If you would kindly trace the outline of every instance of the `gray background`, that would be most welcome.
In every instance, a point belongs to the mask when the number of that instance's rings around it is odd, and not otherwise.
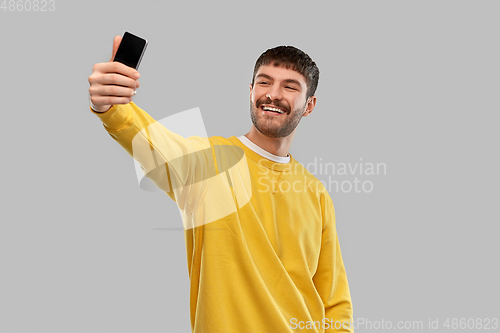
[[[199,106],[209,135],[229,136],[247,134],[251,124],[249,113],[249,85],[255,60],[266,48],[291,44],[305,50],[317,63],[321,71],[317,105],[311,116],[302,120],[291,148],[292,155],[304,165],[321,159],[323,163],[386,163],[388,173],[376,176],[356,175],[360,181],[371,181],[374,186],[372,193],[332,191],[342,251],[350,285],[355,317],[373,321],[427,321],[439,319],[439,326],[448,318],[499,318],[498,222],[499,176],[498,144],[500,3],[496,1],[353,1],[293,2],[191,2],[180,5],[165,1],[56,1],[54,12],[0,11],[2,125],[2,221],[0,227],[0,332],[189,332],[188,277],[183,232],[169,229],[183,226],[176,205],[164,194],[140,190],[131,157],[105,133],[100,120],[88,110],[88,79],[94,63],[109,61],[113,37],[127,30],[150,40],[141,65],[141,87],[133,100],[157,120]],[[316,174],[319,179],[353,180],[353,175]],[[356,332],[372,331],[361,326]]]

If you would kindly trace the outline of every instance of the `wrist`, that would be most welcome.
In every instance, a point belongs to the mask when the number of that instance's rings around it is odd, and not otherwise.
[[[97,106],[93,104],[91,99],[90,92],[89,95],[89,104],[92,110],[96,112],[103,113],[107,111],[112,107],[110,105],[106,110],[102,110]]]

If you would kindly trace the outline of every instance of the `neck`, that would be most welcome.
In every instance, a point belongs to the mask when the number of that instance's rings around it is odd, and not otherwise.
[[[278,138],[271,138],[266,136],[261,133],[252,125],[252,127],[248,133],[244,135],[246,137],[255,144],[265,150],[274,155],[284,157],[288,156],[289,149],[293,140],[294,135],[295,131],[286,137]]]

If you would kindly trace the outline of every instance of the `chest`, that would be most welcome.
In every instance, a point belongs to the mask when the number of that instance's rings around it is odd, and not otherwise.
[[[251,204],[256,215],[256,219],[265,233],[268,241],[280,259],[285,260],[301,257],[312,265],[320,252],[323,220],[323,215],[318,194],[315,188],[316,182],[309,177],[270,172],[266,174],[261,174],[252,178],[252,193]]]

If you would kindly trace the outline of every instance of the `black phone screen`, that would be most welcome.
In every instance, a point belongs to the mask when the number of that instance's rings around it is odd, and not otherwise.
[[[116,54],[113,61],[117,61],[122,63],[128,66],[133,68],[138,69],[141,60],[147,45],[147,41],[144,39],[132,34],[128,32],[125,32]]]

